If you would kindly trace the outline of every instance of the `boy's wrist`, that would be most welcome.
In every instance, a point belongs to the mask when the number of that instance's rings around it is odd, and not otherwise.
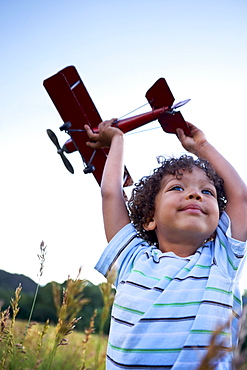
[[[124,135],[122,131],[118,129],[119,130],[116,130],[113,134],[111,138],[111,142],[110,146],[114,143],[112,142],[122,141],[124,137]]]
[[[195,148],[195,150],[193,154],[195,154],[198,158],[207,159],[210,154],[214,148],[208,141],[206,141],[197,146],[199,147],[197,148]]]

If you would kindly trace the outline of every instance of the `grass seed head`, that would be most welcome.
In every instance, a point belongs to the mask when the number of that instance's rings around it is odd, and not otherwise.
[[[48,247],[44,245],[44,241],[42,241],[40,245],[40,254],[37,254],[38,257],[40,261],[40,265],[39,276],[41,277],[43,274],[45,260],[46,252],[47,254],[46,248]]]
[[[239,329],[239,337],[238,346],[234,349],[234,353],[233,364],[235,370],[243,370],[247,368],[247,306],[245,306],[242,312],[242,314],[240,318]]]
[[[198,369],[196,370],[214,370],[218,365],[218,364],[223,357],[227,355],[227,353],[232,352],[232,347],[226,347],[225,342],[225,340],[220,336],[224,333],[225,334],[224,330],[230,327],[231,321],[231,317],[225,324],[220,326],[214,330],[213,334],[212,334],[207,353],[206,354],[202,360]]]

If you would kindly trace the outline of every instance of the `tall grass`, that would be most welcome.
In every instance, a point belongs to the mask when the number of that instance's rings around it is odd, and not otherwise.
[[[62,300],[59,288],[60,284],[53,284],[53,294],[54,302],[57,312],[58,321],[56,326],[49,324],[49,318],[43,326],[36,323],[32,323],[31,319],[39,289],[40,279],[36,289],[28,321],[26,322],[17,321],[16,318],[20,309],[19,304],[22,288],[20,284],[15,292],[14,298],[11,298],[9,307],[5,310],[0,312],[0,369],[43,369],[47,370],[54,369],[83,369],[102,370],[106,367],[104,366],[107,339],[104,335],[102,330],[99,336],[94,334],[94,322],[97,312],[92,316],[89,327],[84,334],[75,331],[77,322],[82,318],[77,316],[83,306],[89,302],[84,298],[83,293],[87,281],[79,278],[81,269],[75,279],[68,278],[67,282],[62,294]],[[38,255],[40,262],[40,268],[39,277],[42,277],[45,259],[46,249],[43,242],[40,244],[40,255]],[[112,283],[107,282],[101,285],[109,288],[102,288],[102,292],[108,293],[111,288],[107,287]],[[106,304],[103,312],[109,311],[110,306]],[[109,298],[103,298],[104,302],[109,302]]]

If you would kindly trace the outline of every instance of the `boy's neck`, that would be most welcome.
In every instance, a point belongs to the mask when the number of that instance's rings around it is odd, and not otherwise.
[[[181,257],[187,257],[194,254],[198,248],[202,246],[205,242],[205,239],[201,240],[191,240],[183,241],[183,243],[172,241],[159,240],[159,248],[163,253],[168,252],[172,252],[178,256]]]

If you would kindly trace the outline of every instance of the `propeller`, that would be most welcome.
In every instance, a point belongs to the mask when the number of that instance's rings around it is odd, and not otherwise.
[[[171,110],[173,110],[184,105],[188,103],[191,99],[186,99],[186,100],[178,102],[179,103],[174,104],[171,106]]]
[[[57,138],[55,134],[52,130],[48,129],[47,128],[47,133],[49,137],[56,147],[57,149],[57,153],[60,155],[63,162],[68,171],[72,173],[73,175],[74,171],[74,170],[71,164],[65,156],[63,152],[65,151],[61,148]]]

